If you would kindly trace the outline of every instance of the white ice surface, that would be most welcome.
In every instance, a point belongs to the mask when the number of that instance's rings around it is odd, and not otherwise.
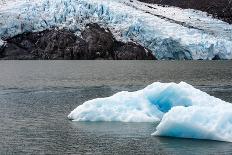
[[[156,5],[142,3],[137,1],[130,2],[129,0],[43,0],[20,0],[15,2],[10,1],[3,5],[0,5],[0,38],[3,39],[18,34],[29,31],[38,31],[50,28],[52,27],[67,28],[74,30],[78,36],[80,30],[82,30],[86,23],[92,22],[96,22],[105,27],[109,27],[116,39],[123,41],[134,41],[150,49],[158,59],[166,59],[170,58],[175,59],[212,59],[216,54],[221,58],[228,59],[232,59],[232,25],[226,23],[208,16],[205,13],[188,9],[184,10],[179,8],[171,7],[164,7]]]
[[[232,108],[230,104],[218,104],[211,106],[200,106],[180,107],[182,106],[172,108],[169,112],[165,114],[162,120],[156,129],[158,130],[153,135],[165,136],[178,137],[184,138],[207,139],[215,140],[232,142]]]
[[[232,142],[232,105],[229,103],[209,95],[206,93],[201,91],[186,83],[182,82],[178,84],[174,83],[162,83],[156,82],[141,90],[133,92],[120,92],[110,97],[94,99],[86,102],[74,109],[68,116],[68,118],[74,121],[111,121],[134,122],[160,122],[156,129],[154,135],[178,137],[187,138],[208,139]]]
[[[0,47],[4,45],[4,41],[0,39]]]

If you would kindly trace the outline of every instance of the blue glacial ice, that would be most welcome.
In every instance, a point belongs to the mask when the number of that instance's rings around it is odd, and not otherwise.
[[[197,106],[183,107],[179,106],[172,108],[169,112],[165,114],[162,120],[158,126],[157,125],[156,132],[152,135],[165,136],[185,138],[206,139],[232,142],[232,108],[230,104],[218,104],[211,107],[207,106]]]
[[[187,9],[185,10],[174,7],[164,7],[156,5],[142,3],[135,0],[132,2],[129,0],[48,0],[19,0],[16,2],[10,0],[5,4],[0,6],[0,40],[25,32],[32,31],[39,31],[54,27],[72,29],[78,36],[88,22],[96,22],[104,27],[108,27],[112,32],[115,38],[121,41],[134,41],[150,49],[158,59],[211,59],[217,55],[218,56],[223,59],[232,59],[232,25],[213,18],[211,16],[207,16],[204,12]]]
[[[110,121],[133,122],[160,122],[153,135],[178,137],[185,138],[207,139],[232,142],[232,104],[209,95],[206,93],[201,91],[186,83],[182,82],[178,84],[174,83],[162,83],[156,82],[143,89],[133,92],[129,92],[125,91],[117,93],[115,95],[105,98],[99,98],[84,102],[84,103],[72,111],[68,116],[68,118],[74,121]]]

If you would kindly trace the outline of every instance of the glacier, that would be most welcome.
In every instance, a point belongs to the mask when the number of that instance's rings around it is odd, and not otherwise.
[[[162,136],[167,136],[184,138],[207,139],[222,141],[232,142],[232,104],[210,95],[184,82],[176,83],[164,83],[156,82],[150,85],[149,85],[143,89],[133,92],[124,91],[117,93],[112,96],[104,98],[99,98],[87,101],[80,105],[69,114],[68,118],[74,121],[110,121],[133,122],[159,122],[155,132],[151,135]]]
[[[153,4],[148,4],[136,1],[136,0],[88,0],[22,0],[14,1],[10,0],[0,6],[0,40],[4,40],[7,38],[26,32],[35,32],[53,28],[66,28],[74,31],[76,35],[80,35],[81,31],[87,23],[97,23],[106,28],[106,27],[110,29],[116,39],[124,42],[131,41],[135,42],[151,50],[158,59],[207,59],[211,60],[216,56],[222,59],[232,59],[232,25],[219,20],[212,17],[203,12],[189,9],[182,9],[174,7],[165,7]]]
[[[2,40],[0,40],[0,47],[4,45],[4,41]]]

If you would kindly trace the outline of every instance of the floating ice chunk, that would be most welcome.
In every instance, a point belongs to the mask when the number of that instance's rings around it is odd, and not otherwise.
[[[111,97],[94,99],[86,102],[79,106],[74,110],[70,113],[68,117],[73,120],[80,121],[112,121],[135,122],[151,122],[158,121],[162,118],[164,113],[168,112],[172,107],[179,106],[184,106],[186,107],[194,105],[208,105],[215,104],[219,101],[222,102],[221,100],[213,97],[197,89],[186,83],[182,82],[178,84],[174,83],[164,83],[156,82],[152,84],[141,90],[133,92],[127,92],[125,91],[117,93]]]
[[[157,127],[157,131],[153,135],[165,136],[178,137],[184,138],[207,139],[215,140],[232,142],[232,106],[229,104],[218,104],[214,106],[202,106],[180,107],[176,107],[172,108],[169,112],[165,114],[162,120]]]
[[[134,122],[151,122],[160,121],[164,113],[171,109],[171,107],[178,105],[185,105],[187,106],[192,104],[191,100],[186,93],[187,91],[185,89],[189,90],[190,85],[182,82],[179,85],[174,83],[165,84],[157,82],[145,88],[145,89],[133,92],[125,92],[127,91],[120,92],[110,97],[105,98],[101,98],[88,101],[78,107],[70,113],[68,117],[73,120],[78,121],[111,121]],[[167,94],[169,96],[167,99]],[[190,91],[187,92],[192,93]]]
[[[83,104],[79,106],[68,115],[68,118],[73,120],[76,121],[111,121],[132,122],[154,122],[159,121],[162,117],[163,113],[161,112],[154,106],[143,96],[142,92],[136,92],[136,93],[124,91],[107,98],[101,98],[88,101]]]
[[[179,137],[186,138],[208,139],[232,142],[232,106],[231,104],[209,95],[207,93],[203,92],[184,82],[178,84],[174,83],[162,83],[156,82],[141,90],[133,92],[120,92],[110,97],[94,99],[86,102],[74,109],[68,116],[68,118],[77,121],[111,121],[134,122],[154,122],[161,121],[154,135]]]

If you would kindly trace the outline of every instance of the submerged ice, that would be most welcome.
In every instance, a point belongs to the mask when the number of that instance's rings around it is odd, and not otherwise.
[[[173,7],[164,7],[156,5],[142,3],[135,0],[90,0],[41,0],[33,1],[21,0],[16,3],[11,1],[4,5],[0,6],[0,37],[2,39],[25,32],[32,31],[38,31],[54,27],[65,28],[71,29],[78,35],[86,23],[95,22],[110,29],[116,39],[123,41],[134,41],[150,49],[158,59],[212,59],[216,56],[222,59],[232,59],[232,25],[226,23],[208,16],[203,12],[191,10],[185,10]]]
[[[232,105],[229,103],[209,95],[206,93],[201,91],[186,83],[182,82],[178,84],[174,83],[162,83],[156,82],[143,89],[133,92],[129,92],[125,91],[117,93],[115,95],[105,98],[94,99],[86,102],[74,109],[68,116],[68,118],[74,121],[111,121],[134,122],[160,122],[155,131],[154,135],[178,137],[186,138],[207,139],[232,142]]]

